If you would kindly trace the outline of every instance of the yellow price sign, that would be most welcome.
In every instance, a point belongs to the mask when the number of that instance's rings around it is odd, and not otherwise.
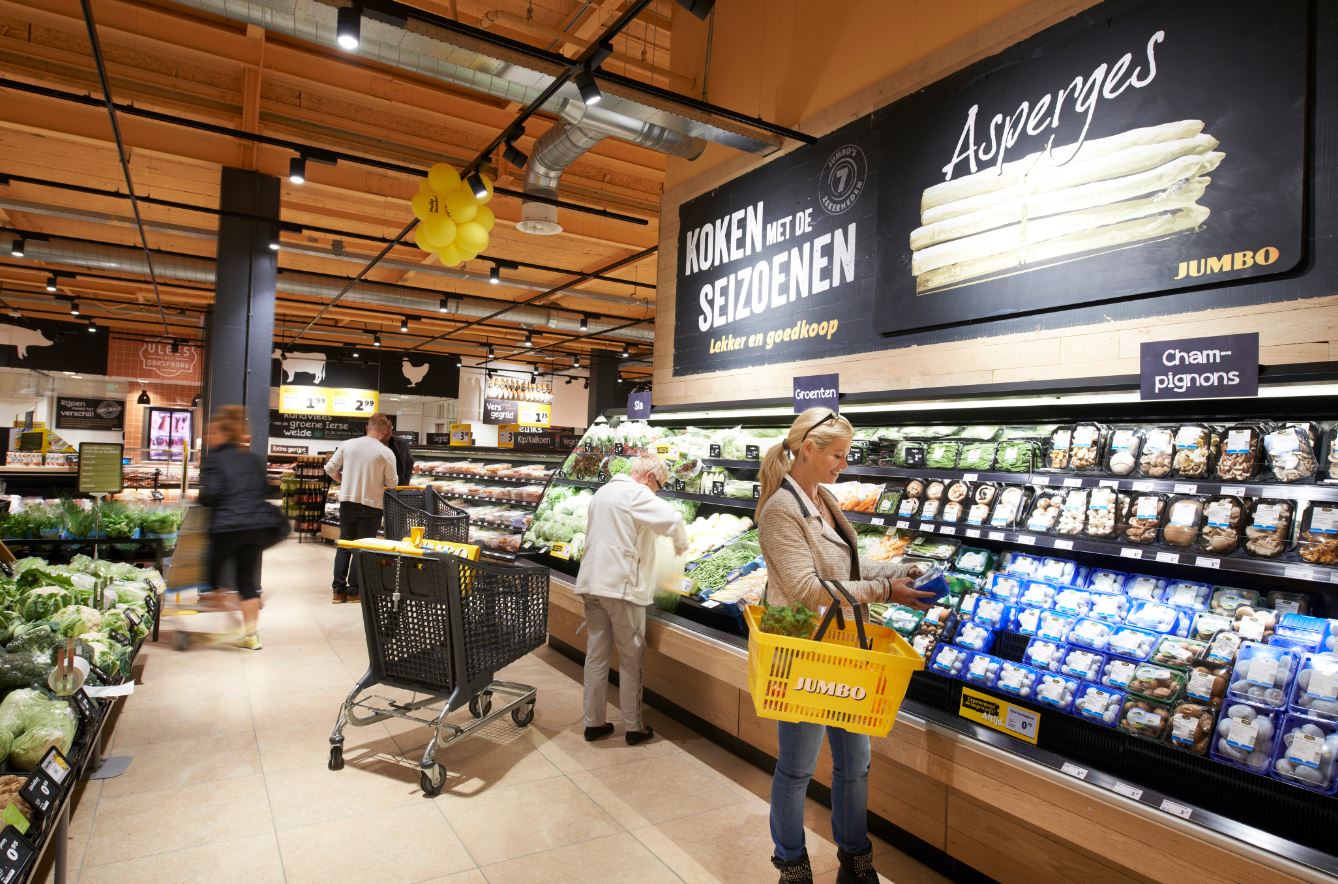
[[[280,390],[280,413],[353,417],[369,417],[378,411],[379,405],[378,391],[348,388],[331,388],[311,386],[281,385]]]
[[[519,402],[516,409],[518,426],[533,427],[549,427],[551,423],[551,406],[546,403]]]
[[[466,424],[450,424],[450,446],[455,447],[468,447],[473,445],[472,424],[464,423]]]
[[[498,447],[503,448],[514,448],[515,442],[515,438],[520,428],[520,424],[505,424],[498,427]]]
[[[556,558],[563,560],[570,560],[570,551],[567,543],[563,542],[554,542],[549,550],[549,554]]]
[[[963,687],[959,707],[959,716],[1010,736],[1036,744],[1039,730],[1040,714],[989,695]]]

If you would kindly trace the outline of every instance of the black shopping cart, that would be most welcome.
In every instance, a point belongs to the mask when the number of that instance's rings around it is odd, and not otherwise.
[[[466,737],[480,727],[508,713],[519,728],[532,722],[537,693],[533,686],[495,680],[495,673],[543,644],[546,640],[549,580],[547,569],[536,565],[517,566],[471,561],[449,553],[400,554],[356,549],[352,565],[362,585],[361,601],[370,666],[345,700],[330,738],[329,769],[341,770],[345,725],[364,726],[394,717],[415,721],[435,731],[420,761],[422,790],[428,795],[438,795],[445,780],[446,769],[436,761],[436,750]],[[409,703],[363,694],[378,684],[414,693]],[[447,714],[467,705],[474,719],[462,727],[446,722]],[[508,702],[494,709],[493,695],[505,696]]]
[[[389,539],[398,540],[410,537],[410,528],[423,527],[425,539],[468,543],[469,517],[463,510],[450,505],[435,488],[418,486],[401,486],[384,492],[384,536]]]

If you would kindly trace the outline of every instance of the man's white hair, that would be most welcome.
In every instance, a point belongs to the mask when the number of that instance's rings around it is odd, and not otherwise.
[[[668,483],[668,469],[660,457],[648,454],[639,456],[632,464],[629,471],[632,478],[653,477],[662,487]]]

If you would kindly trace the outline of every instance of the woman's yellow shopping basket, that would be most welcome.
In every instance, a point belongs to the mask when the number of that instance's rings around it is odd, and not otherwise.
[[[859,733],[885,737],[894,723],[913,673],[924,669],[924,659],[894,630],[878,625],[865,625],[858,606],[853,626],[839,616],[839,603],[835,602],[811,639],[797,638],[763,632],[759,625],[766,608],[749,605],[744,614],[749,630],[749,686],[757,716],[763,718],[828,725]]]

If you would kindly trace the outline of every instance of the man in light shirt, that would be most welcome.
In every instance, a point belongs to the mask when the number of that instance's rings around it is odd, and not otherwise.
[[[652,738],[652,728],[643,725],[641,714],[642,684],[641,666],[645,648],[646,610],[653,600],[656,534],[671,538],[676,555],[682,555],[689,545],[684,523],[677,510],[655,495],[668,480],[665,464],[656,456],[641,456],[632,465],[629,474],[617,474],[594,494],[588,509],[586,543],[575,591],[583,597],[589,639],[584,670],[584,736],[587,742],[609,736],[615,728],[605,717],[611,649],[616,645],[620,662],[620,708],[627,745],[636,745]]]
[[[392,432],[391,422],[384,414],[378,413],[368,419],[365,436],[346,441],[339,446],[325,466],[325,470],[339,486],[340,526],[340,540],[352,540],[375,537],[381,524],[385,489],[398,485],[395,456],[386,443]],[[332,586],[334,603],[338,604],[359,599],[357,586],[349,590],[348,577],[352,551],[340,548],[336,553]]]

